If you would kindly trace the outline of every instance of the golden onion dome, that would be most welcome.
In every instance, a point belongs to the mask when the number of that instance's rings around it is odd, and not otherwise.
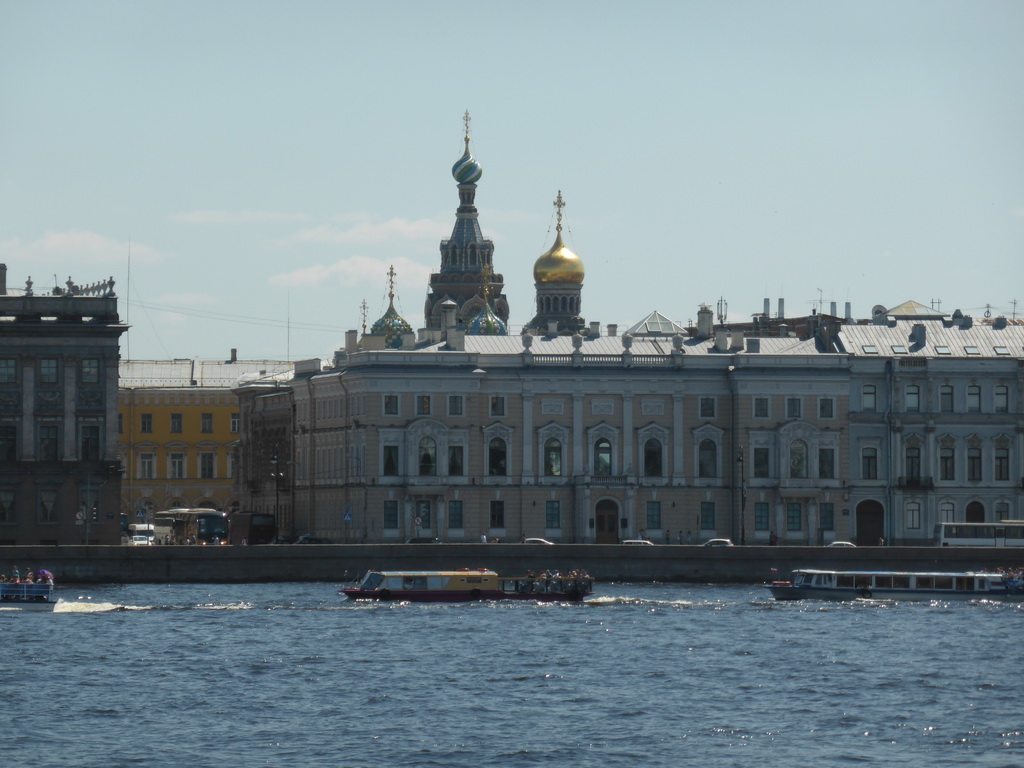
[[[534,266],[534,275],[536,283],[550,283],[561,282],[582,283],[585,276],[585,270],[582,260],[562,242],[560,227],[556,235],[556,239],[552,247],[538,258]]]

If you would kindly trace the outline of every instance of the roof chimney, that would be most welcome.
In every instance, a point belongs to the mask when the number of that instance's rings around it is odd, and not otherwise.
[[[784,299],[779,297],[778,302],[778,311],[777,316],[779,320],[783,319],[785,318]]]
[[[697,335],[702,338],[708,338],[712,336],[713,313],[708,305],[704,304],[698,309]]]
[[[6,295],[7,291],[6,284],[6,277],[7,269],[6,264],[0,264],[0,295]]]

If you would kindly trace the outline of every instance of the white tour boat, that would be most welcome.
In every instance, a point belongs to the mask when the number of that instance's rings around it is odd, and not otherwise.
[[[1024,583],[1019,578],[994,572],[916,572],[894,571],[842,571],[807,569],[793,570],[789,581],[774,581],[766,585],[777,600],[815,599],[841,601],[860,599],[916,600],[963,600],[996,599],[1024,600]]]

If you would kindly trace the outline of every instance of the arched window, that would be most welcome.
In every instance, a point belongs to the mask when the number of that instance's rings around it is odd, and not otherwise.
[[[793,441],[790,446],[790,478],[806,478],[808,475],[808,448],[806,442],[798,439]]]
[[[418,453],[419,457],[419,476],[431,476],[436,475],[436,444],[433,438],[425,437],[420,440]]]
[[[662,445],[659,439],[651,438],[646,441],[644,445],[644,477],[663,477]]]
[[[594,467],[593,474],[596,476],[607,476],[612,474],[612,449],[611,442],[606,438],[599,438],[594,445]]]
[[[698,476],[702,478],[712,478],[717,477],[718,473],[717,468],[717,447],[714,441],[710,439],[705,439],[700,442],[698,449]]]
[[[503,476],[507,475],[507,446],[505,440],[498,437],[494,437],[489,441],[488,454],[489,461],[488,470],[490,476]]]
[[[555,438],[550,438],[544,442],[544,457],[543,461],[544,469],[544,475],[548,477],[560,477],[562,474],[561,462],[562,464],[562,446],[560,441]]]

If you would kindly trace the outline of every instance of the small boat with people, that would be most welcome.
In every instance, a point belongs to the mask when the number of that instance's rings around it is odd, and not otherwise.
[[[53,611],[58,601],[54,596],[54,582],[52,573],[44,569],[21,577],[16,568],[10,579],[5,576],[0,581],[0,610],[12,610]]]
[[[921,572],[899,571],[844,571],[809,569],[798,569],[793,571],[790,579],[774,581],[765,585],[777,600],[816,599],[838,601],[861,599],[886,600],[1013,600],[1024,601],[1024,574],[1019,570],[1009,570],[998,572]]]
[[[501,576],[491,569],[463,569],[428,571],[369,571],[354,585],[343,589],[342,593],[352,600],[366,600],[424,602],[461,602],[491,600],[528,600],[546,602],[580,601],[593,593],[593,579],[582,570],[574,570],[565,574],[549,571],[537,574],[528,571],[524,576]]]

